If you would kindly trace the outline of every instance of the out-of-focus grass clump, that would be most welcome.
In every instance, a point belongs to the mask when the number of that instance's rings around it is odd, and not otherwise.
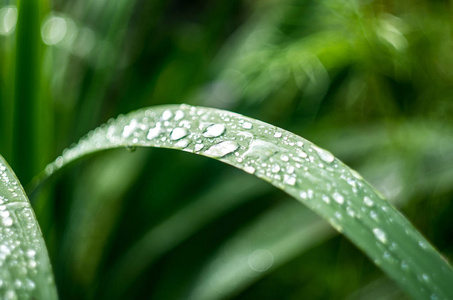
[[[453,116],[453,34],[452,4],[448,1],[284,0],[153,1],[123,0],[36,1],[32,3],[0,0],[0,152],[10,163],[24,184],[68,146],[87,132],[116,115],[146,106],[169,103],[185,103],[228,109],[283,127],[328,149],[350,166],[359,171],[408,217],[449,260],[453,258]],[[299,209],[313,227],[321,221],[295,202],[288,204],[284,194],[248,176],[209,160],[171,151],[139,149],[133,153],[115,150],[79,163],[52,182],[55,192],[43,191],[33,201],[50,252],[61,299],[94,299],[115,297],[165,299],[182,299],[198,288],[197,279],[215,260],[225,258],[225,251],[248,249],[245,255],[257,254],[247,233],[262,228],[283,227],[292,220],[279,212]],[[253,280],[244,275],[230,286],[219,286],[219,297],[233,296],[237,299],[394,299],[403,297],[397,287],[345,239],[339,236],[332,237],[326,225],[321,239],[303,251],[291,251],[301,242],[291,238],[283,250],[286,264],[257,271]],[[109,285],[115,276],[116,264],[137,244],[160,249],[145,261],[137,260],[136,264],[145,264],[144,271],[129,278],[116,295],[109,294]],[[180,222],[191,222],[195,216],[199,223],[190,230],[178,230]],[[226,261],[231,270],[239,269],[237,260]],[[264,243],[269,237],[262,232],[256,235]],[[220,281],[213,277],[206,285],[214,286]],[[141,238],[152,235],[147,244]]]

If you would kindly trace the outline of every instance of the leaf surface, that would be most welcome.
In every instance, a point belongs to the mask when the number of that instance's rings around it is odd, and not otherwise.
[[[57,294],[46,247],[42,235],[41,231],[27,197],[22,187],[6,161],[0,155],[0,295],[2,295],[2,299],[57,299]]]

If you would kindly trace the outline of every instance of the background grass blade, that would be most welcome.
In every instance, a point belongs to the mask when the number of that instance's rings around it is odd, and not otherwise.
[[[220,178],[219,184],[207,191],[193,202],[188,205],[183,207],[172,215],[146,232],[141,239],[134,244],[109,270],[110,277],[106,284],[113,287],[105,291],[107,295],[106,298],[123,295],[131,283],[144,273],[149,266],[166,253],[180,244],[191,236],[196,234],[202,227],[207,225],[221,215],[232,210],[247,201],[252,197],[260,196],[270,191],[270,187],[255,178],[243,174],[232,178],[225,176],[225,178]]]
[[[91,132],[74,147],[66,150],[55,162],[47,166],[45,176],[49,176],[58,169],[80,157],[106,149],[121,147],[151,146],[178,149],[214,158],[241,169],[273,184],[306,205],[328,221],[331,225],[350,239],[409,294],[416,299],[446,299],[453,298],[453,290],[449,287],[453,279],[453,271],[443,258],[403,216],[381,196],[356,172],[350,169],[328,152],[314,145],[310,142],[289,132],[259,121],[226,111],[185,105],[168,105],[140,110],[117,118]]]
[[[11,164],[21,181],[27,183],[44,167],[51,155],[49,145],[52,145],[52,106],[51,97],[47,94],[48,90],[42,70],[44,44],[41,39],[41,22],[50,5],[47,0],[38,0],[36,1],[19,1],[16,32],[15,67],[13,122],[12,158]]]
[[[57,294],[46,248],[41,232],[33,211],[20,183],[2,156],[0,156],[0,257],[0,295],[6,299],[57,299]]]
[[[288,201],[282,203],[271,211],[267,212],[228,241],[224,243],[220,249],[202,270],[200,275],[190,289],[188,299],[215,299],[230,298],[277,268],[298,256],[307,249],[325,241],[336,233],[328,224],[304,207]]]

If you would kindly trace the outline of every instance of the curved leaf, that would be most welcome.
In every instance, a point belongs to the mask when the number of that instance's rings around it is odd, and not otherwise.
[[[296,135],[271,125],[227,111],[184,105],[168,105],[139,110],[113,120],[91,132],[76,145],[66,151],[52,163],[46,167],[46,177],[70,162],[88,154],[111,148],[146,146],[169,148],[182,150],[214,158],[243,170],[273,184],[306,205],[328,221],[332,226],[351,240],[408,293],[416,299],[446,299],[453,298],[453,291],[450,286],[453,281],[453,271],[441,256],[409,222],[356,172],[349,168],[327,151]]]
[[[0,155],[0,295],[6,299],[57,299],[57,295],[52,272],[45,244],[38,224],[33,211],[23,189],[11,169],[5,161]]]

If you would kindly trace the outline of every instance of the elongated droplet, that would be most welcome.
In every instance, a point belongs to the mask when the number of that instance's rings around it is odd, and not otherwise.
[[[334,157],[329,151],[325,150],[313,145],[312,148],[317,152],[320,159],[327,163],[330,163],[334,161]]]
[[[132,119],[128,125],[124,126],[123,133],[122,131],[122,136],[126,138],[130,136],[134,131],[137,127],[138,123],[137,123],[136,119]]]
[[[385,244],[386,242],[387,244],[387,238],[385,233],[382,229],[378,228],[375,228],[374,227],[373,232],[376,237],[380,242]]]
[[[176,110],[175,117],[174,119],[176,120],[179,120],[183,118],[184,116],[184,112],[180,110],[178,110],[177,112]]]
[[[171,140],[178,140],[188,135],[189,131],[185,128],[178,127],[178,128],[173,129],[173,130],[170,137]]]
[[[163,113],[161,118],[163,119],[161,120],[169,120],[172,116],[172,112],[169,110],[165,110]]]
[[[149,129],[149,131],[147,137],[148,140],[151,140],[157,137],[162,133],[161,124],[162,123],[158,123],[157,122],[156,127]]]
[[[204,137],[217,137],[221,135],[225,132],[225,126],[222,124],[214,124],[207,128],[206,130],[203,134]]]
[[[279,151],[279,148],[275,144],[261,140],[257,139],[257,140],[252,141],[249,147],[248,151],[247,151],[241,156],[244,158],[248,156],[256,156],[260,158],[261,159],[265,159],[277,152]]]
[[[207,150],[203,153],[206,155],[211,157],[220,158],[226,155],[235,151],[239,148],[239,146],[236,142],[232,141],[225,141],[218,144],[212,146]]]
[[[340,193],[336,192],[332,195],[332,196],[337,203],[342,204],[344,203],[344,198]]]
[[[371,207],[375,204],[374,203],[369,197],[365,196],[363,202],[364,200],[365,205],[366,205],[370,207]]]

